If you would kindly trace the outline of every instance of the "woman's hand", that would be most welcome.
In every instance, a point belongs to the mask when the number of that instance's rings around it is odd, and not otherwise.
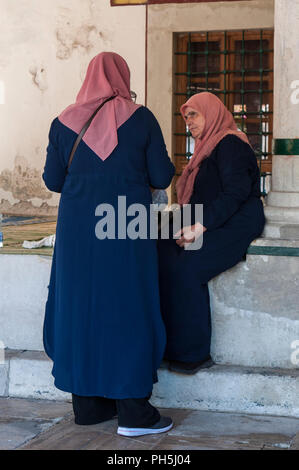
[[[197,223],[191,226],[186,226],[179,230],[174,236],[174,238],[179,238],[176,242],[180,247],[184,247],[192,243],[199,238],[202,234],[204,232],[208,229],[198,222]]]

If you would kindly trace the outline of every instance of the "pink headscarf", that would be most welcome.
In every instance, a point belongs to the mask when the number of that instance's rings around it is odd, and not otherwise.
[[[203,114],[205,121],[205,126],[202,134],[200,138],[196,139],[194,152],[192,157],[177,182],[176,187],[179,204],[187,204],[191,197],[193,190],[195,179],[200,167],[202,161],[210,155],[216,146],[226,135],[231,134],[235,135],[250,145],[248,138],[244,132],[239,131],[232,115],[219,98],[213,94],[208,92],[204,92],[194,95],[184,104],[179,108],[184,119],[186,107],[189,107]]]
[[[78,134],[99,105],[108,98],[115,95],[117,97],[106,103],[96,115],[85,134],[82,140],[104,161],[112,152],[118,143],[117,130],[141,105],[134,104],[131,98],[130,91],[130,71],[126,62],[120,55],[112,52],[103,52],[94,57],[89,64],[85,78],[81,88],[77,96],[75,103],[67,107],[58,117],[61,122]]]

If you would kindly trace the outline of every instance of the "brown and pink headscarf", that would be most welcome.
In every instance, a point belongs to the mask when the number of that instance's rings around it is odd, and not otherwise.
[[[77,96],[75,103],[67,107],[58,117],[61,122],[78,134],[93,113],[101,103],[111,96],[115,96],[115,98],[105,104],[101,110],[97,113],[82,140],[103,160],[107,158],[118,144],[117,129],[141,106],[133,103],[130,92],[130,70],[125,60],[118,54],[111,52],[102,52],[94,57],[89,64],[85,78],[81,88]]]
[[[208,92],[204,92],[194,95],[181,106],[180,110],[184,119],[186,108],[189,107],[203,114],[205,121],[205,126],[202,134],[200,138],[196,139],[194,152],[192,157],[177,182],[176,187],[179,204],[188,204],[192,194],[196,176],[200,168],[201,162],[210,155],[216,146],[226,135],[231,134],[235,135],[250,145],[248,138],[244,132],[239,131],[232,115],[219,98],[213,94]]]

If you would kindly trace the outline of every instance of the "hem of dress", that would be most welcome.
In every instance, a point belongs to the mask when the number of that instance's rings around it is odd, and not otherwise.
[[[99,391],[96,391],[87,393],[83,391],[78,390],[72,387],[66,387],[58,384],[58,382],[53,373],[52,374],[53,378],[54,376],[54,386],[58,389],[64,392],[74,394],[80,396],[94,397],[95,396],[113,399],[119,399],[140,398],[144,398],[150,396],[152,393],[152,387],[150,391],[125,394],[113,393],[103,393]],[[157,380],[153,381],[153,384],[158,382],[158,378]]]

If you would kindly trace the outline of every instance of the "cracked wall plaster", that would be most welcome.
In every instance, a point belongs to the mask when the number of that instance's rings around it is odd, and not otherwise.
[[[71,56],[74,49],[80,48],[88,54],[94,46],[93,36],[97,34],[97,29],[95,25],[89,24],[84,24],[77,27],[73,27],[69,21],[67,24],[56,29],[56,37],[58,44],[57,51],[56,55],[58,59],[64,60],[69,58]]]
[[[51,199],[52,195],[45,187],[41,176],[41,171],[34,168],[30,165],[25,157],[21,156],[16,156],[13,170],[4,169],[0,174],[0,189],[11,192],[13,197],[22,201],[35,197],[43,199]]]
[[[29,72],[32,76],[32,80],[35,85],[43,92],[44,91],[48,88],[45,68],[43,67],[32,66],[31,68],[30,66]]]
[[[6,199],[0,199],[0,212],[15,215],[50,216],[57,216],[58,208],[57,206],[50,206],[47,202],[43,202],[40,206],[34,206],[31,201],[19,201],[18,203],[12,204]]]

